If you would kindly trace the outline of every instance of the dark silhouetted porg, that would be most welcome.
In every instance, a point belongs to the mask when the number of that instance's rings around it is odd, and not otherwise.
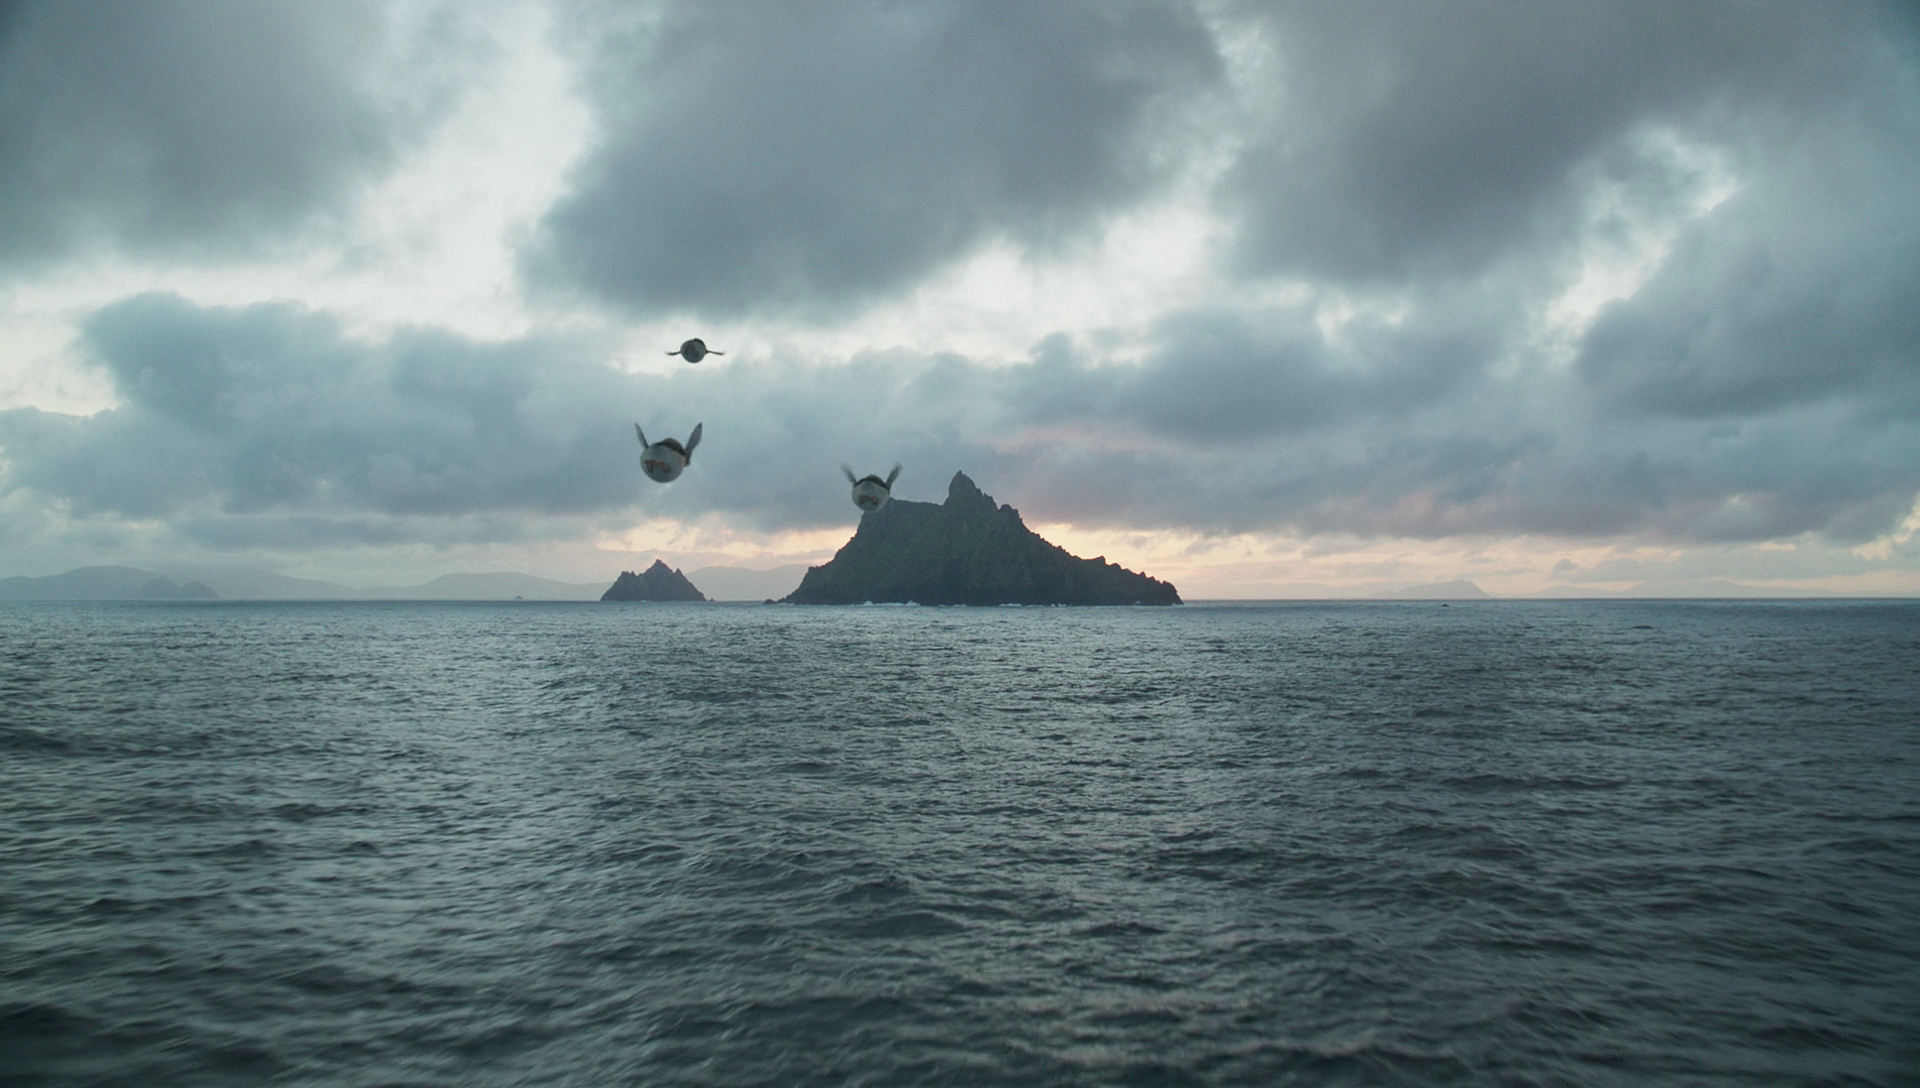
[[[698,364],[706,355],[724,356],[724,352],[709,350],[702,339],[694,338],[683,342],[679,350],[666,354],[680,356],[689,363]]]
[[[644,471],[649,478],[661,483],[669,483],[678,478],[690,462],[691,456],[701,439],[703,425],[697,423],[685,445],[673,438],[666,438],[657,443],[650,443],[636,421],[635,430],[642,448],[641,462]]]
[[[897,463],[884,480],[875,474],[856,479],[850,466],[843,465],[843,471],[852,485],[852,501],[863,512],[875,511],[883,507],[890,499],[890,490],[902,468]]]

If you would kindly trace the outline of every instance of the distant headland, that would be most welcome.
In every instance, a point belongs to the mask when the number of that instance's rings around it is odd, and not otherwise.
[[[798,604],[918,603],[924,605],[1173,605],[1182,603],[1173,585],[1095,558],[1078,558],[1030,531],[1012,506],[997,505],[963,473],[955,473],[944,504],[895,500],[863,516],[854,537],[825,565],[808,569],[799,587],[780,602]]]

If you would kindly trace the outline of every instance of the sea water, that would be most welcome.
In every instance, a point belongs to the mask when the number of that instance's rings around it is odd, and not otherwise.
[[[973,609],[551,604],[25,604],[0,606],[0,1081],[9,1085],[1682,1084],[1914,1083],[1920,1067],[1920,605],[1909,603],[1490,602],[1196,605],[1167,609]]]

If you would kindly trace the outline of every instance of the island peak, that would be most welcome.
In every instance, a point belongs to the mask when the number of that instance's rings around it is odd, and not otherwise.
[[[668,567],[663,560],[658,559],[644,573],[622,572],[614,583],[601,597],[600,601],[704,601],[708,599],[685,576],[680,570]]]
[[[997,504],[963,472],[955,472],[943,504],[894,499],[881,509],[863,515],[855,534],[826,565],[809,569],[800,586],[782,603],[808,604],[917,603],[925,605],[1076,604],[1082,605],[1177,604],[1181,601],[1173,585],[1098,559],[1079,559],[1029,530],[1014,507]]]

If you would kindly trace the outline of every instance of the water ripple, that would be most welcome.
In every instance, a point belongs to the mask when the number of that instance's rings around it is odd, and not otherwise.
[[[1645,1084],[1911,1083],[1920,1063],[1920,886],[1920,607],[1893,603],[1610,603],[1191,606],[1177,610],[171,603],[0,605],[0,1084]]]

